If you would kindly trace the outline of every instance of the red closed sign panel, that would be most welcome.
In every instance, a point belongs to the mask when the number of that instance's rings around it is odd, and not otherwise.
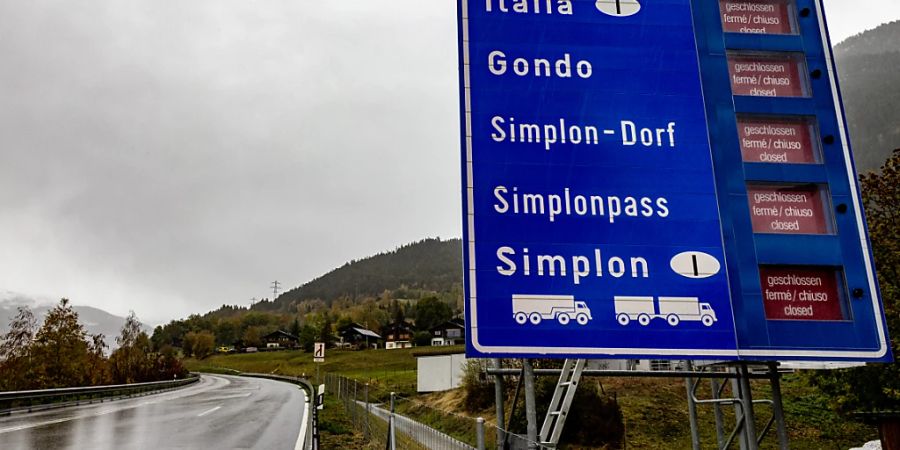
[[[840,272],[831,268],[770,266],[760,266],[760,277],[766,318],[770,320],[797,320],[838,321],[847,320],[844,313],[842,289],[840,281]]]
[[[781,97],[808,97],[808,93],[806,77],[806,65],[802,56],[794,54],[729,54],[728,63],[733,95],[740,96]]]
[[[785,0],[719,0],[724,32],[760,34],[796,34],[792,14],[795,9],[793,1]]]
[[[817,133],[813,119],[797,118],[766,118],[738,117],[738,129],[742,154],[744,162],[806,164],[819,163],[817,148],[814,145],[813,135]]]
[[[826,214],[825,202],[827,201],[824,189],[816,185],[751,185],[747,187],[750,207],[752,225],[754,233],[805,234],[830,234],[832,229],[830,214]]]

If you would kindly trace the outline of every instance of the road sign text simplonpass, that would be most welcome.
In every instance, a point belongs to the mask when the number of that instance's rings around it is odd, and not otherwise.
[[[467,351],[469,356],[738,359],[890,360],[886,333],[821,5],[809,0],[459,0],[459,33]]]

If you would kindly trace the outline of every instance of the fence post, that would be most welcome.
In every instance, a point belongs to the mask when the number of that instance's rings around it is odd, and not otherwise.
[[[395,392],[390,392],[390,407],[389,434],[389,441],[390,443],[389,450],[396,450],[395,420]]]
[[[476,420],[476,434],[477,446],[478,450],[485,450],[485,440],[484,423],[484,419],[479,416]]]
[[[368,390],[369,386],[366,382],[364,389],[365,413],[365,423],[364,434],[367,441],[370,437],[369,424],[369,401]]]
[[[353,409],[352,418],[354,425],[358,427],[359,425],[359,418],[357,401],[357,397],[358,381],[354,380],[353,392],[352,405]]]

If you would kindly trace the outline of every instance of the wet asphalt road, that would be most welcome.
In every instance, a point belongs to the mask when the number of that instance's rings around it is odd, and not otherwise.
[[[19,413],[0,418],[0,450],[83,449],[150,449],[154,450],[175,449],[261,449],[272,450],[301,448],[297,444],[305,409],[306,395],[298,386],[278,381],[217,375],[203,375],[200,381],[188,387],[169,392],[130,399],[25,414]]]

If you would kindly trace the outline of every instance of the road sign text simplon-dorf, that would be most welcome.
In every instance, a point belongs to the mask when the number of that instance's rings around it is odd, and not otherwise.
[[[885,361],[891,358],[821,4],[815,0],[459,0],[460,63],[467,352],[470,356],[823,360]]]

